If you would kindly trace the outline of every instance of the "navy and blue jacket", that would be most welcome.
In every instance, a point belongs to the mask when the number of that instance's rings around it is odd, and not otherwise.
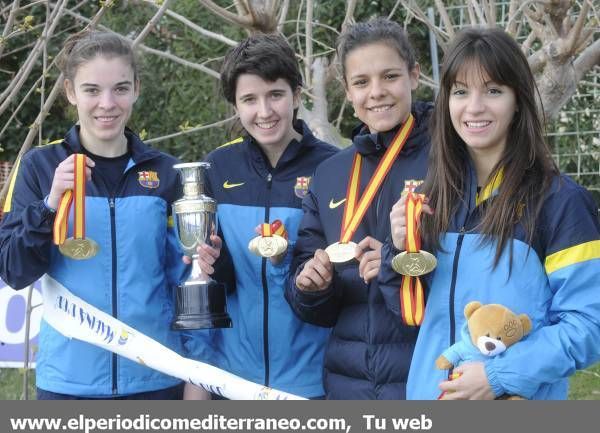
[[[497,397],[504,394],[517,395],[530,399],[563,399],[567,398],[568,376],[600,359],[600,228],[596,204],[586,190],[565,176],[556,176],[545,196],[544,203],[535,225],[532,241],[528,242],[522,224],[515,225],[514,235],[505,248],[497,266],[493,266],[497,245],[496,241],[484,242],[478,230],[482,209],[481,203],[494,198],[502,183],[496,182],[491,194],[478,195],[476,174],[471,164],[465,173],[467,188],[462,203],[454,215],[448,231],[441,236],[441,250],[436,252],[438,266],[430,276],[430,287],[423,321],[413,357],[407,392],[408,399],[436,399],[440,394],[438,384],[447,378],[448,371],[436,370],[435,359],[460,338],[465,325],[464,308],[469,301],[501,304],[515,312],[528,315],[533,323],[533,332],[501,354],[485,359],[485,370],[492,390]],[[382,268],[379,275],[382,290],[390,296],[395,295],[398,279],[390,263],[395,252],[392,243],[387,243],[382,250]],[[512,270],[510,259],[512,250]]]
[[[208,172],[207,186],[208,194],[217,200],[219,229],[223,237],[225,247],[217,263],[215,279],[228,283],[227,307],[233,322],[233,328],[210,331],[214,344],[198,357],[210,360],[215,365],[251,381],[305,397],[323,396],[322,379],[323,352],[328,330],[302,322],[294,314],[284,298],[284,288],[301,217],[301,198],[306,192],[316,166],[335,153],[338,149],[315,138],[305,123],[298,121],[295,128],[302,133],[301,141],[291,140],[274,169],[255,141],[249,137],[237,140],[232,144],[223,146],[210,153],[206,159],[213,166]],[[264,222],[272,223],[276,219],[281,220],[287,230],[289,245],[287,255],[281,263],[275,265],[269,260],[255,255],[248,250],[248,242],[256,236],[255,227]]]
[[[376,278],[366,284],[359,276],[357,260],[347,264],[335,266],[332,284],[326,290],[318,292],[302,292],[295,285],[295,277],[291,277],[286,290],[286,297],[296,313],[306,322],[325,327],[334,327],[325,354],[324,382],[327,399],[404,399],[406,382],[414,344],[418,330],[402,325],[386,303]],[[353,138],[353,145],[323,163],[317,168],[308,194],[303,203],[304,213],[294,253],[291,274],[295,276],[301,271],[305,262],[312,258],[316,249],[322,249],[339,240],[348,181],[354,155],[358,151],[363,156],[359,195],[363,191],[397,130],[375,134],[367,134],[364,125]],[[415,117],[415,126],[357,229],[352,240],[357,243],[368,235],[382,242],[390,236],[389,214],[393,205],[410,183],[418,182],[425,178],[430,142],[427,123],[433,106],[423,103],[414,103],[412,112]]]
[[[131,131],[125,130],[131,157],[114,195],[109,194],[100,176],[92,171],[92,179],[86,183],[86,236],[96,241],[100,248],[96,256],[87,260],[77,261],[62,255],[52,241],[52,226],[56,215],[44,205],[44,198],[49,194],[56,166],[73,153],[83,153],[78,126],[74,126],[60,143],[43,146],[30,151],[21,159],[5,204],[5,213],[0,229],[0,275],[12,288],[21,289],[47,274],[80,298],[179,353],[182,349],[182,335],[169,329],[173,314],[172,288],[184,277],[186,269],[181,260],[182,254],[169,221],[172,202],[182,195],[178,176],[172,166],[177,162],[175,158],[149,148]],[[39,350],[37,354],[36,385],[43,390],[65,394],[95,397],[108,397],[163,389],[178,384],[178,380],[89,344],[67,338],[42,321],[39,336]],[[73,220],[71,211],[68,236],[72,236]]]

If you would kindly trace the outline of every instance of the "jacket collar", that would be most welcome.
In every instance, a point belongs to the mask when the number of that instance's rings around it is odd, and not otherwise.
[[[367,126],[364,123],[357,126],[352,132],[352,137],[353,143],[359,153],[363,155],[383,153],[388,147],[402,125],[398,125],[389,131],[374,133],[369,133]],[[422,140],[415,140],[415,138],[428,134],[428,122],[433,106],[429,103],[417,101],[411,106],[411,112],[415,119],[415,124],[407,141],[401,153],[409,153],[422,146]]]
[[[126,127],[124,132],[128,143],[128,148],[131,153],[131,159],[127,167],[128,168],[139,163],[147,161],[156,157],[160,154],[160,152],[147,146],[133,131]],[[73,153],[79,153],[83,152],[83,147],[80,140],[80,125],[74,125],[66,134],[63,141]]]
[[[302,136],[300,141],[293,139],[286,147],[275,168],[280,168],[295,160],[298,156],[309,148],[314,147],[317,141],[305,122],[299,119],[295,122],[294,127]],[[270,172],[273,170],[270,166],[268,159],[256,141],[250,135],[244,138],[244,142],[247,147],[252,163],[261,173]]]
[[[478,190],[478,186],[477,175],[474,164],[471,158],[468,156],[467,173],[467,182],[466,186],[465,197],[468,197],[469,203],[468,209],[473,209],[488,200],[498,195],[500,187],[504,178],[504,172],[502,168],[499,171],[481,190]]]

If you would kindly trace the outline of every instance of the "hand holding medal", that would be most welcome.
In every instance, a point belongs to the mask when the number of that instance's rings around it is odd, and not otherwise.
[[[419,228],[424,198],[423,194],[410,193],[399,201],[399,206],[395,205],[390,216],[392,227],[392,236],[396,247],[398,247],[398,238],[405,224],[404,251],[394,257],[391,264],[395,271],[402,275],[402,281],[400,289],[400,303],[403,322],[410,326],[418,326],[422,323],[425,305],[424,290],[419,277],[432,271],[437,266],[437,260],[431,253],[421,250],[421,246]]]
[[[284,226],[280,220],[275,220],[272,224],[265,223],[260,226],[260,235],[254,238],[249,242],[248,247],[251,252],[261,257],[270,258],[276,257],[282,255],[287,250],[288,244],[287,240],[288,236]]]
[[[86,172],[86,156],[82,154],[76,154],[69,158],[60,164],[70,164],[69,159],[73,159],[74,169],[74,173],[73,188],[65,190],[62,195],[56,211],[56,216],[53,227],[53,241],[58,246],[61,253],[66,256],[76,260],[83,260],[91,258],[97,254],[99,247],[97,243],[91,239],[85,237],[85,184],[87,179]],[[74,218],[73,237],[66,239],[68,218],[70,209],[72,202],[74,210]],[[57,169],[56,177],[60,171]]]
[[[358,197],[360,184],[362,155],[356,151],[353,162],[347,189],[344,211],[341,227],[340,241],[329,245],[325,250],[332,263],[343,263],[351,260],[356,257],[357,244],[351,241],[366,212],[395,160],[400,153],[411,132],[414,125],[414,118],[411,113],[402,127],[401,127],[385,152],[359,200]]]

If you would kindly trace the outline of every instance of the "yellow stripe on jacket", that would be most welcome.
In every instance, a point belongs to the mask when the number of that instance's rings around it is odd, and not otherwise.
[[[593,240],[561,250],[548,256],[545,261],[546,274],[550,274],[563,268],[574,264],[595,259],[600,259],[600,240]]]

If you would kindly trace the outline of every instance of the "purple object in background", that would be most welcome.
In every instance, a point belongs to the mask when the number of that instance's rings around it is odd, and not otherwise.
[[[23,367],[25,345],[24,347],[25,331],[25,313],[28,290],[26,289],[16,291],[9,287],[0,279],[0,368],[11,367]],[[37,338],[39,331],[41,318],[43,313],[42,305],[42,299],[40,282],[36,281],[33,285],[34,291],[32,294],[32,306],[40,305],[33,310],[30,331],[30,353],[32,346],[37,345]],[[34,366],[35,359],[30,355],[30,363]]]

